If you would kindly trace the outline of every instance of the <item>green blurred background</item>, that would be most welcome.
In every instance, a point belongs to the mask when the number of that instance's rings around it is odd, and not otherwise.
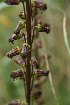
[[[49,9],[42,14],[42,18],[43,22],[48,22],[51,26],[51,31],[49,35],[44,34],[43,37],[44,37],[46,49],[48,54],[51,54],[52,57],[51,58],[49,61],[50,68],[52,76],[54,86],[56,93],[56,95],[59,101],[60,105],[70,105],[70,58],[69,54],[65,45],[63,31],[63,14],[60,10],[60,9],[64,9],[62,10],[65,11],[67,20],[66,21],[66,30],[67,30],[69,45],[70,43],[70,35],[69,37],[70,31],[70,0],[41,0],[46,3],[47,3],[48,8]],[[18,16],[18,15],[23,9],[22,10],[22,6],[21,2],[19,6],[7,6],[4,2],[3,4],[3,0],[0,0],[0,105],[7,105],[7,103],[11,100],[18,99],[25,100],[24,95],[24,89],[23,82],[19,80],[13,81],[14,80],[10,79],[10,75],[9,77],[11,71],[19,69],[20,67],[14,63],[14,59],[12,60],[8,58],[5,56],[7,52],[14,48],[18,45],[18,46],[22,46],[22,40],[17,41],[16,40],[14,45],[13,45],[10,43],[9,45],[8,39],[13,33],[14,30],[19,20],[21,20]],[[52,91],[50,84],[49,79],[48,80],[44,85],[42,88],[44,98],[46,99],[46,103],[43,105],[56,105],[56,104]]]

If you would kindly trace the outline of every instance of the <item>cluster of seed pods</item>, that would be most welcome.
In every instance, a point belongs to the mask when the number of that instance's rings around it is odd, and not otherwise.
[[[22,20],[23,21],[19,21],[19,22],[14,30],[13,35],[9,37],[11,38],[8,39],[9,43],[10,41],[13,45],[16,39],[16,41],[19,39],[24,38],[24,42],[21,48],[17,46],[17,47],[13,49],[6,54],[8,58],[12,58],[17,55],[20,55],[20,57],[14,59],[16,60],[13,61],[17,62],[15,63],[22,67],[22,69],[15,70],[11,72],[10,77],[15,80],[15,79],[19,79],[24,80],[25,84],[26,82],[26,71],[25,69],[27,65],[27,61],[28,53],[30,50],[31,49],[27,42],[27,36],[23,31],[24,28],[25,30],[27,25],[26,21],[27,11],[25,10],[21,12],[20,11],[19,16]],[[40,65],[38,61],[37,60],[37,59],[31,57],[31,59],[29,63],[30,63],[31,69],[31,74],[30,72],[31,76],[31,97],[32,99],[36,99],[39,103],[42,103],[43,101],[41,102],[42,98],[41,100],[42,93],[39,89],[40,86],[45,79],[41,79],[41,77],[47,77],[49,74],[49,70],[44,70],[40,69]],[[36,44],[37,48],[41,48],[42,46],[42,45],[41,41],[40,41],[36,39],[35,38],[35,31],[39,32],[37,33],[42,32],[46,32],[46,34],[49,34],[50,32],[50,25],[49,25],[46,23],[42,23],[39,19],[38,17],[37,19],[37,23],[39,23],[35,26],[33,26],[32,32],[34,33],[31,36],[31,42],[33,43],[35,39],[35,46]],[[35,14],[34,12],[36,8],[37,10],[38,11],[36,15],[38,15],[38,12],[41,13],[46,10],[47,10],[47,4],[42,2],[43,1],[37,0],[35,0],[31,2],[32,16],[33,19],[35,17],[36,18]],[[19,5],[20,2],[22,2],[22,0],[5,0],[5,4],[6,3],[9,5]],[[13,100],[15,101],[12,101],[8,104],[11,105],[27,105],[27,102],[22,102],[18,100]],[[26,0],[23,1],[26,2]],[[39,12],[40,11],[42,12]]]

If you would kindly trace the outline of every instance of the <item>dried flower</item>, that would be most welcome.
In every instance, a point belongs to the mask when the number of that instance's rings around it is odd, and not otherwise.
[[[26,58],[30,49],[29,45],[26,43],[24,43],[22,47],[21,52],[20,54],[23,59],[27,59]]]
[[[46,71],[40,70],[35,70],[36,75],[39,76],[48,76],[49,72],[49,70],[44,70]]]
[[[47,4],[44,3],[39,0],[36,0],[32,2],[32,7],[40,8],[42,10],[46,10],[47,8]]]
[[[13,41],[14,43],[14,40],[17,40],[23,37],[24,35],[24,33],[22,32],[18,34],[13,34],[8,40],[8,41],[13,43],[14,45]]]
[[[8,105],[20,105],[21,101],[20,103],[20,100],[12,100],[14,101],[10,101]]]
[[[36,68],[34,69],[39,69],[40,66],[37,60],[35,59],[31,59],[30,63],[32,67],[33,66]]]
[[[19,5],[20,1],[21,0],[5,0],[5,4],[6,3],[9,5]]]
[[[10,77],[14,79],[17,79],[18,77],[22,78],[24,75],[24,73],[22,69],[17,69],[19,70],[16,70],[12,72],[11,71]]]
[[[19,55],[21,50],[20,49],[18,46],[17,47],[13,49],[9,52],[6,54],[8,58],[12,58],[14,56]]]
[[[25,67],[25,61],[24,60],[20,58],[16,58],[14,61],[19,65],[23,67],[24,65]]]
[[[25,15],[23,10],[19,15],[19,16],[21,19],[25,19]]]
[[[37,91],[32,92],[32,97],[37,99],[38,98],[42,95],[42,92],[39,90],[35,90]]]
[[[50,26],[47,24],[43,24],[45,25],[38,24],[37,30],[39,31],[37,32],[46,32],[47,34],[50,33]]]

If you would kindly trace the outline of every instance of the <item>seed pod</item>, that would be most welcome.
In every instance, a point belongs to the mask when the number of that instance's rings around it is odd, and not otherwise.
[[[32,67],[33,65],[35,69],[39,69],[40,66],[37,60],[35,59],[31,59],[30,63]]]
[[[23,59],[27,59],[26,58],[30,49],[28,44],[26,43],[24,43],[22,47],[21,52],[20,54]]]
[[[24,21],[19,21],[19,22],[14,32],[14,33],[18,32],[22,29],[26,27],[26,22]]]
[[[40,8],[42,10],[46,10],[47,8],[47,4],[44,3],[39,0],[36,0],[32,2],[32,7]]]
[[[42,70],[35,70],[35,72],[36,76],[40,77],[41,76],[48,76],[49,72],[49,70],[44,71]]]
[[[19,15],[19,16],[21,19],[25,19],[25,15],[23,10]]]
[[[16,70],[12,72],[11,71],[10,77],[14,79],[17,79],[18,77],[22,78],[24,75],[24,73],[22,69],[17,69],[19,70]]]
[[[42,95],[42,92],[39,90],[34,91],[36,92],[32,92],[32,94],[31,94],[33,98],[37,99],[38,98]]]
[[[25,61],[24,60],[20,58],[16,58],[14,61],[19,65],[23,67],[25,66]]]
[[[5,4],[6,3],[9,5],[19,5],[20,1],[21,0],[5,0]]]
[[[50,32],[50,26],[47,24],[43,24],[45,25],[38,24],[38,26],[37,31],[40,32],[46,32],[48,35]]]
[[[14,43],[14,40],[17,40],[23,37],[24,35],[24,33],[19,33],[21,34],[13,34],[8,40],[10,44],[11,41],[14,45],[13,41]]]
[[[14,101],[10,101],[8,105],[20,105],[21,101],[20,103],[20,100],[12,100]]]
[[[6,54],[8,58],[12,58],[14,56],[19,55],[21,50],[20,49],[18,46],[17,47],[13,49],[9,52]]]

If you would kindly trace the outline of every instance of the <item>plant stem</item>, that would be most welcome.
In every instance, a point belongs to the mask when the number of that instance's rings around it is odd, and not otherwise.
[[[31,71],[30,65],[31,55],[31,5],[29,1],[30,0],[26,0],[26,13],[27,11],[26,19],[26,23],[27,37],[27,43],[30,47],[30,51],[28,53],[27,59],[26,72],[26,100],[28,104],[29,105],[30,105],[30,89],[31,79],[30,75],[31,75],[30,71]],[[24,7],[24,0],[22,0],[23,5]]]
[[[29,0],[26,0],[26,7],[27,15],[26,19],[27,27],[27,42],[29,46],[30,44],[30,51],[28,53],[27,61],[26,74],[26,86],[27,84],[26,88],[27,86],[26,91],[26,100],[28,104],[29,105],[30,105],[30,85],[31,79],[30,75],[31,75],[30,71],[30,67],[31,53],[31,9],[30,5],[31,5],[29,2]]]

